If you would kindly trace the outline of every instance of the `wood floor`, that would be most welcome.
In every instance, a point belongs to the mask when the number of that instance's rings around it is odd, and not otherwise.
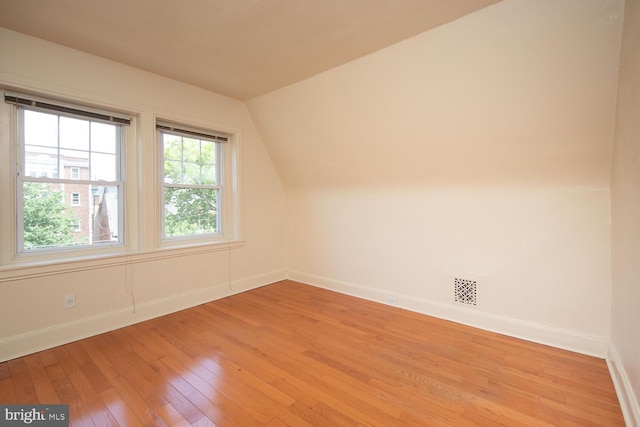
[[[539,345],[292,282],[284,281],[177,313],[0,364],[0,403],[70,403],[71,426],[214,425],[223,426],[510,426],[624,426],[623,418],[606,365],[603,360]]]

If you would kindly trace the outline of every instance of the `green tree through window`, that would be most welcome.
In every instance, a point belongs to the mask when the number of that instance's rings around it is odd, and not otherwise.
[[[25,183],[23,195],[24,227],[24,247],[27,248],[66,245],[74,242],[74,237],[72,233],[76,227],[77,220],[74,214],[67,209],[63,201],[62,191],[51,190],[47,184]]]
[[[220,189],[219,184],[217,162],[219,154],[219,148],[216,142],[203,139],[196,139],[168,133],[162,133],[164,160],[164,205],[165,209],[164,224],[166,237],[172,237],[219,232],[219,213],[218,204]]]

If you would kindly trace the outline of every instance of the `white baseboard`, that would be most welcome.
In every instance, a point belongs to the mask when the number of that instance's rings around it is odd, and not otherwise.
[[[466,307],[404,295],[398,295],[394,292],[397,297],[397,307],[482,329],[522,339],[597,357],[604,358],[607,353],[608,338],[590,335],[511,318],[478,311]],[[287,278],[303,283],[373,301],[386,304],[386,299],[390,291],[369,288],[361,285],[308,274],[302,272],[289,270]]]
[[[234,281],[183,293],[138,304],[134,307],[130,306],[113,311],[79,319],[73,321],[44,328],[0,339],[0,362],[33,353],[130,325],[185,309],[191,307],[280,281],[286,279],[286,271],[283,269]]]
[[[608,348],[608,353],[606,359],[625,421],[627,427],[640,427],[640,404],[633,390],[628,376],[614,344],[610,342]]]

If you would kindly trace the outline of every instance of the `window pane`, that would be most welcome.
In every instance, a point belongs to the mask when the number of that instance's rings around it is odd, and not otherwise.
[[[164,158],[172,160],[182,160],[182,138],[178,136],[167,134],[163,134]]]
[[[164,161],[164,183],[182,183],[182,163],[179,161]]]
[[[91,215],[89,220],[91,231],[91,243],[98,243],[119,242],[119,237],[118,233],[120,220],[119,215],[119,194],[117,186],[101,186],[91,185]]]
[[[72,245],[74,241],[73,231],[76,224],[76,218],[65,202],[63,192],[60,185],[25,182],[23,186],[23,245],[25,249]]]
[[[26,182],[23,186],[23,246],[25,250],[83,245],[101,244],[118,241],[119,217],[119,199],[117,186],[101,186],[76,184],[64,187],[60,184],[50,184]],[[67,196],[72,190],[71,197]]]
[[[25,165],[24,169],[26,175],[39,177],[46,173],[48,177],[58,178],[58,155],[57,150],[58,149],[40,146],[28,145],[25,148]]]
[[[207,185],[217,185],[216,173],[215,166],[213,165],[203,165],[201,169],[202,173],[202,184]]]
[[[116,135],[117,127],[114,125],[92,122],[91,125],[91,150],[105,153],[116,154],[116,147],[117,137]]]
[[[85,151],[67,150],[60,150],[60,166],[64,172],[62,178],[70,179],[82,179],[86,180],[89,179],[89,158],[88,160],[89,153]],[[74,170],[77,170],[78,174],[74,176]]]
[[[198,164],[190,163],[184,163],[183,183],[186,184],[201,184],[200,172],[200,168]]]
[[[200,158],[200,141],[196,139],[187,138],[183,138],[183,160],[186,162],[199,162]]]
[[[113,154],[103,154],[91,153],[91,180],[98,180],[113,181],[117,180],[117,173],[116,156]]]
[[[201,163],[214,164],[216,160],[215,158],[216,146],[215,142],[203,140],[201,143]]]
[[[80,150],[89,150],[89,121],[61,116],[60,119],[60,146],[63,148],[68,148]]]
[[[29,110],[24,110],[24,143],[28,145],[36,145],[52,147],[57,147],[58,143],[58,116]]]
[[[190,189],[166,187],[164,196],[165,198],[165,236],[169,237],[184,236],[207,233],[218,233],[217,212],[218,189]]]

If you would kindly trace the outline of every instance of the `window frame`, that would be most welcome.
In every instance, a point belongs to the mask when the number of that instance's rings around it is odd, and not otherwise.
[[[97,256],[121,251],[126,245],[126,224],[129,219],[125,215],[127,185],[126,180],[126,159],[127,155],[126,140],[131,137],[128,127],[132,119],[122,114],[77,104],[73,104],[26,95],[17,95],[5,91],[5,105],[9,106],[8,112],[14,130],[8,135],[15,149],[11,155],[15,166],[11,173],[13,200],[11,209],[15,219],[12,227],[13,255],[11,259],[18,263],[30,260],[66,260],[79,254],[83,257]],[[86,185],[89,190],[95,187],[116,187],[118,203],[117,209],[118,223],[112,235],[117,235],[117,241],[111,241],[30,248],[24,248],[24,185],[31,182],[60,185]],[[25,134],[25,111],[32,111],[58,116],[58,125],[61,117],[65,117],[83,120],[89,123],[89,131],[92,123],[104,123],[115,125],[115,180],[84,179],[64,176],[64,169],[59,166],[57,177],[42,177],[24,173],[27,163],[25,156],[26,147]],[[73,195],[77,191],[67,191],[71,198],[69,204],[63,199],[63,204],[76,208],[82,204],[73,204]],[[60,165],[61,150],[58,129],[56,152],[58,165]],[[92,154],[103,152],[99,149],[93,150],[90,145],[86,151],[89,163]],[[119,118],[111,122],[97,116],[106,114]],[[7,99],[12,97],[19,99],[16,103]],[[31,105],[26,103],[22,97],[32,101]],[[75,228],[70,231],[71,235],[79,231]],[[89,215],[93,214],[89,205]],[[47,108],[48,104],[55,108]]]
[[[180,122],[156,119],[156,145],[158,149],[157,163],[158,173],[158,190],[157,194],[159,226],[157,232],[160,247],[164,248],[189,246],[225,242],[237,237],[236,227],[232,227],[231,224],[237,224],[237,219],[226,218],[236,213],[238,209],[227,209],[227,205],[234,205],[231,191],[226,191],[233,181],[237,183],[237,178],[229,175],[228,171],[232,157],[230,140],[232,136],[223,131],[213,130],[203,126],[187,124]],[[186,184],[166,184],[164,173],[164,134],[206,141],[215,143],[215,169],[216,185]],[[216,231],[172,236],[166,236],[166,212],[165,191],[167,187],[177,188],[212,189],[217,191],[216,210]]]
[[[0,101],[0,157],[5,158],[7,167],[0,169],[0,237],[0,282],[63,272],[81,271],[88,268],[99,268],[127,263],[169,259],[174,257],[234,250],[244,247],[243,230],[242,170],[243,130],[236,125],[210,121],[201,115],[173,113],[160,116],[151,108],[143,108],[139,105],[97,96],[79,96],[74,92],[61,93],[43,88],[37,90],[17,85],[0,85],[0,93],[5,95],[5,102]],[[124,126],[121,160],[122,193],[119,198],[124,212],[120,217],[122,244],[75,246],[53,250],[17,253],[17,161],[19,154],[18,104],[6,100],[6,95],[18,90],[28,98],[52,103],[68,108],[100,113],[113,113],[128,120],[128,125]],[[213,129],[228,136],[228,141],[224,143],[220,173],[225,186],[220,199],[220,233],[214,236],[208,235],[162,241],[159,229],[162,200],[159,196],[159,163],[156,121],[165,121],[187,125],[200,129]],[[40,171],[33,171],[36,179]],[[87,223],[79,225],[86,230]],[[72,184],[79,184],[74,178]]]

